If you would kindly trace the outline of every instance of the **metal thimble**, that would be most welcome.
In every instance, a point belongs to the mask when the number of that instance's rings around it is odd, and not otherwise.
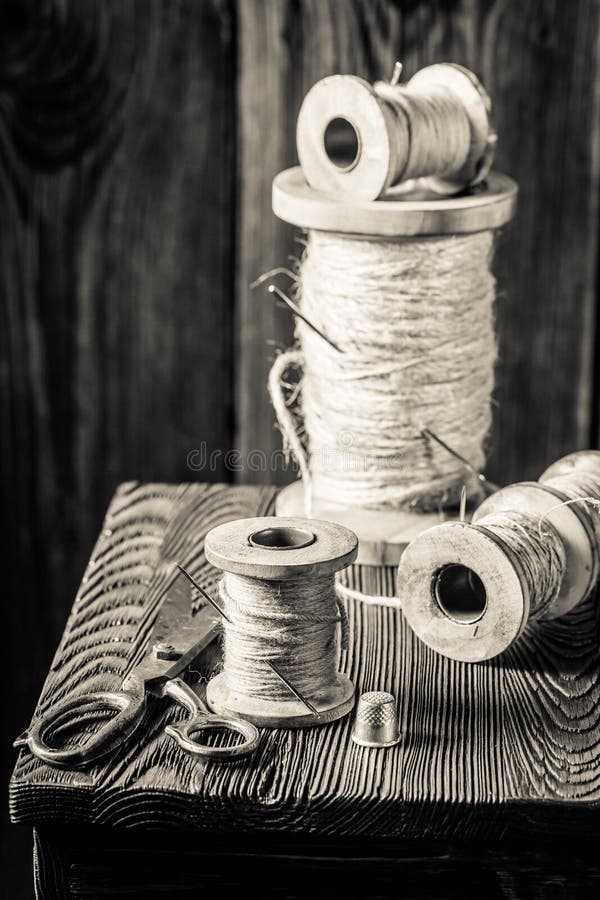
[[[356,744],[367,747],[387,747],[395,745],[400,739],[399,727],[395,699],[391,693],[376,691],[362,694],[359,699],[352,738]]]

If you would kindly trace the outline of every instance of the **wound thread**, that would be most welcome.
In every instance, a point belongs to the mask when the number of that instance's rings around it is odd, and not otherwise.
[[[295,290],[304,315],[340,347],[339,353],[302,321],[295,322],[299,348],[276,360],[269,386],[285,443],[300,460],[309,511],[313,499],[338,505],[389,509],[415,508],[423,512],[458,502],[463,484],[471,501],[480,498],[480,484],[464,465],[420,432],[428,426],[479,470],[484,464],[484,444],[491,425],[490,403],[496,352],[493,317],[495,280],[489,268],[494,243],[492,231],[446,237],[387,240],[347,237],[337,233],[309,231]],[[286,399],[283,388],[287,363],[302,370],[300,389]]]
[[[509,511],[492,513],[469,526],[484,533],[491,533],[501,540],[517,558],[522,570],[525,590],[530,602],[529,620],[542,619],[551,609],[558,597],[566,570],[566,556],[563,543],[556,529],[548,520],[541,520],[540,516],[524,512]]]
[[[219,585],[220,596],[229,621],[224,621],[223,654],[223,674],[228,689],[243,698],[291,701],[290,691],[268,664],[272,664],[306,699],[314,698],[327,691],[335,683],[337,672],[337,652],[336,627],[341,624],[343,647],[347,641],[347,623],[345,611],[336,592],[334,574],[329,574],[288,578],[284,581],[271,581],[226,573]]]
[[[447,178],[458,177],[468,158],[471,148],[471,127],[464,107],[453,92],[441,86],[430,86],[427,92],[408,86],[392,85],[381,82],[374,85],[374,90],[387,105],[394,118],[395,129],[389,134],[393,164],[390,186],[406,180],[434,175]]]

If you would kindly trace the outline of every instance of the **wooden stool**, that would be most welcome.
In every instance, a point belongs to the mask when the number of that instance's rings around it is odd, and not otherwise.
[[[188,757],[163,731],[180,714],[173,705],[152,704],[141,732],[97,765],[75,770],[52,768],[21,750],[9,789],[12,821],[35,828],[36,886],[40,898],[119,896],[123,897],[227,895],[237,888],[243,896],[343,897],[408,896],[464,898],[466,893],[484,897],[581,897],[597,895],[600,882],[596,835],[600,820],[600,661],[597,608],[592,598],[563,619],[529,630],[502,658],[472,666],[438,656],[414,637],[399,611],[347,599],[350,641],[341,665],[359,692],[389,690],[397,698],[402,738],[396,746],[381,750],[360,748],[351,741],[352,715],[322,727],[300,730],[264,730],[255,756],[225,766]],[[148,635],[147,597],[156,572],[167,559],[180,562],[213,594],[220,574],[205,561],[203,543],[207,531],[221,521],[272,514],[276,490],[265,488],[123,484],[113,499],[36,711],[71,693],[116,689]],[[194,667],[191,680],[214,671],[215,658],[205,658]]]

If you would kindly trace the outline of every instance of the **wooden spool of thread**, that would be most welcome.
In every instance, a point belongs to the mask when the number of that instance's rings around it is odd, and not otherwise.
[[[304,727],[331,722],[345,715],[354,705],[354,689],[351,681],[337,670],[337,631],[340,624],[344,633],[345,614],[336,593],[334,574],[356,558],[358,538],[351,531],[334,523],[295,518],[263,517],[238,520],[220,525],[207,534],[205,548],[207,560],[225,573],[220,585],[221,605],[224,613],[223,671],[210,681],[207,691],[208,704],[216,713],[242,718],[264,727]]]
[[[419,533],[444,518],[444,509],[456,509],[464,484],[473,503],[481,498],[479,482],[462,463],[423,435],[423,426],[431,429],[478,468],[484,465],[483,444],[491,423],[490,402],[495,354],[493,319],[494,280],[489,268],[495,230],[503,226],[514,214],[516,183],[500,173],[491,173],[486,183],[461,196],[428,200],[410,198],[380,201],[328,197],[308,185],[299,167],[279,173],[273,183],[273,209],[277,216],[308,231],[307,245],[294,289],[301,312],[337,346],[333,346],[302,320],[295,322],[298,347],[279,356],[270,372],[269,389],[284,439],[299,461],[303,480],[281,491],[277,503],[278,515],[308,515],[339,522],[359,534],[359,564],[373,566],[396,566],[406,545]],[[293,411],[283,391],[291,370],[302,373]]]
[[[474,513],[471,524],[460,522],[445,523],[419,535],[406,549],[398,570],[398,596],[405,618],[418,636],[436,651],[451,658],[471,662],[491,658],[509,648],[530,621],[560,617],[588,598],[600,575],[600,454],[593,451],[573,455],[552,465],[537,482],[515,483],[489,496]]]
[[[375,200],[394,186],[422,178],[421,187],[445,194],[454,193],[484,180],[490,171],[496,146],[496,135],[490,123],[491,101],[477,77],[467,69],[453,64],[437,64],[422,69],[405,85],[381,82],[372,85],[360,78],[349,75],[333,75],[320,81],[306,94],[297,123],[297,152],[308,184],[314,189],[333,196],[349,196],[356,199]]]

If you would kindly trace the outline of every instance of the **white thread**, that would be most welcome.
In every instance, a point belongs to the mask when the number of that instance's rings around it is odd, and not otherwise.
[[[358,600],[366,604],[389,607],[399,609],[401,604],[399,598],[395,596],[373,595],[368,594],[349,587],[338,580],[337,583],[337,589],[340,595],[346,599]]]
[[[237,696],[287,701],[292,699],[289,690],[268,664],[272,664],[294,687],[299,694],[310,700],[327,691],[335,683],[337,672],[337,653],[336,626],[341,624],[341,647],[347,646],[348,629],[345,611],[336,591],[334,575],[300,576],[282,581],[270,581],[225,573],[219,587],[224,609],[230,621],[224,621],[223,672],[227,688]]]
[[[307,493],[324,502],[358,507],[435,509],[445,503],[457,503],[464,483],[472,499],[481,496],[477,479],[450,454],[420,434],[425,425],[479,469],[484,463],[483,444],[491,424],[490,404],[495,356],[493,317],[494,280],[489,265],[493,244],[492,231],[474,234],[385,241],[364,239],[323,232],[309,232],[297,287],[303,313],[344,351],[338,352],[300,320],[295,328],[302,350],[276,361],[270,380],[270,390],[283,435],[299,460]],[[280,375],[287,362],[303,367],[300,398],[306,441],[302,443],[292,414],[281,395]]]
[[[390,185],[411,179],[433,175],[449,178],[458,176],[465,164],[471,151],[471,127],[464,107],[448,88],[429,85],[426,90],[379,82],[374,85],[374,90],[387,105],[394,117],[395,129],[389,136],[394,165]]]

